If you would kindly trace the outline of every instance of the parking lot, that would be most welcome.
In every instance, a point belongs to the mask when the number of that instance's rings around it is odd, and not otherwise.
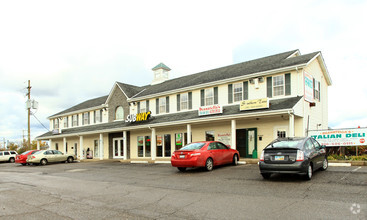
[[[156,219],[277,219],[281,218],[290,219],[367,219],[367,167],[330,167],[324,172],[316,172],[311,181],[306,181],[296,175],[275,175],[269,180],[263,180],[259,173],[257,165],[245,165],[217,167],[212,172],[206,172],[200,169],[192,169],[183,173],[167,164],[125,164],[114,161],[101,161],[99,162],[89,162],[52,164],[44,166],[24,166],[7,163],[0,163],[0,219]]]

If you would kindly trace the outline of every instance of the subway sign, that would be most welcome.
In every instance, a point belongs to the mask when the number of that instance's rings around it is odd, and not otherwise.
[[[139,122],[146,121],[150,118],[151,114],[151,111],[147,112],[135,114],[132,114],[128,115],[125,121],[126,122]]]
[[[331,130],[309,131],[309,136],[314,138],[315,139],[321,144],[327,146],[356,146],[367,145],[366,139],[367,135],[367,128],[359,128],[355,129],[351,129]]]

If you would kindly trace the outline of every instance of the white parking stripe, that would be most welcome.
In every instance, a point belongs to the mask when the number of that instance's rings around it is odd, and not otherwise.
[[[353,170],[352,171],[352,172],[356,172],[358,170],[362,168],[363,167],[359,167]]]

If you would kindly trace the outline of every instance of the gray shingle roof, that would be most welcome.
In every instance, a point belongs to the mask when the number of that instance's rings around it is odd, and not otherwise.
[[[145,87],[144,86],[142,87],[135,86],[119,82],[116,83],[120,86],[120,87],[125,93],[128,97],[129,98],[130,98],[142,91]]]
[[[51,116],[49,117],[52,117],[63,114],[67,113],[81,110],[90,108],[99,106],[105,103],[108,97],[109,96],[102,96],[97,98],[91,99],[76,105],[72,107],[58,113]]]
[[[94,125],[71,128],[63,130],[62,133],[64,135],[77,134],[87,132],[99,131],[122,128],[120,129],[127,128],[142,125],[151,125],[168,122],[177,121],[178,124],[179,121],[200,119],[204,119],[216,117],[217,115],[198,116],[198,110],[192,110],[194,111],[189,111],[178,113],[164,115],[160,115],[152,117],[149,121],[143,122],[127,123],[124,121],[119,121]],[[245,115],[250,113],[274,111],[275,110],[291,109],[300,101],[302,97],[298,96],[299,97],[294,97],[274,100],[270,100],[270,104],[268,109],[261,109],[245,111],[239,111],[239,105],[224,106],[223,110],[223,114],[220,116],[239,115]],[[56,137],[60,134],[53,135],[51,131],[37,137],[37,138],[48,137],[52,136]]]
[[[163,92],[187,87],[203,84],[236,77],[270,70],[308,63],[312,58],[316,56],[319,52],[312,53],[295,57],[287,58],[299,50],[294,50],[292,51],[286,52],[270,56],[249,61],[237,64],[227,66],[216,69],[206,71],[181,77],[166,81],[162,83],[150,86],[146,86],[145,90],[134,97],[136,98]]]

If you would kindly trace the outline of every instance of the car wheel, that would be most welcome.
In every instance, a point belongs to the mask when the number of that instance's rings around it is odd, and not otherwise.
[[[208,158],[206,161],[205,167],[207,171],[212,171],[213,169],[213,162],[212,158]]]
[[[325,156],[321,170],[324,171],[328,168],[328,161],[326,157]]]
[[[183,172],[186,171],[186,167],[177,167],[179,171]]]
[[[74,160],[73,157],[68,157],[67,160],[68,163],[73,163]]]
[[[265,179],[269,179],[271,175],[271,173],[261,173],[262,177]]]
[[[14,163],[15,161],[15,159],[14,158],[10,158],[9,161],[10,163]]]
[[[40,162],[41,165],[45,165],[49,162],[45,159],[42,159]]]
[[[233,162],[232,163],[234,166],[238,165],[238,156],[236,153],[233,157]]]
[[[309,164],[306,175],[305,176],[306,181],[307,180],[311,180],[313,173],[313,169],[311,164]]]

